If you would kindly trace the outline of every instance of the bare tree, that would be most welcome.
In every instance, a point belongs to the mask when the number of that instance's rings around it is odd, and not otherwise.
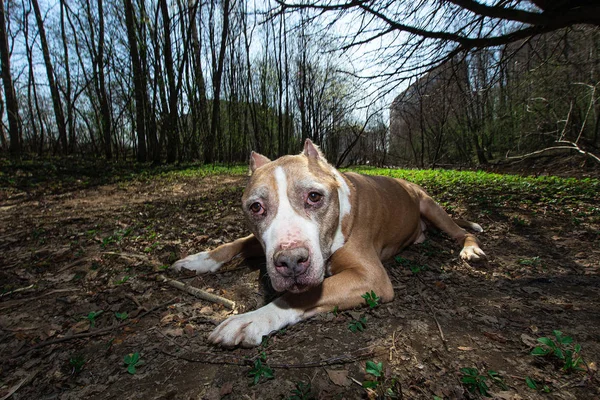
[[[16,97],[11,70],[10,55],[7,31],[7,20],[4,5],[4,1],[0,1],[0,57],[2,73],[2,80],[4,88],[6,107],[8,116],[10,145],[9,150],[12,156],[17,157],[21,156],[21,133],[18,102]],[[2,137],[4,140],[4,133],[2,132]]]

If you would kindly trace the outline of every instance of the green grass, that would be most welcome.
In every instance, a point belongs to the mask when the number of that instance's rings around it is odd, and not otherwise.
[[[507,207],[526,207],[542,203],[550,209],[560,209],[564,214],[576,217],[600,216],[600,180],[588,178],[583,179],[542,176],[538,177],[491,173],[480,171],[426,170],[387,169],[367,167],[356,167],[348,170],[362,174],[388,176],[407,180],[423,187],[445,207],[461,199],[467,204],[475,206],[483,213]]]

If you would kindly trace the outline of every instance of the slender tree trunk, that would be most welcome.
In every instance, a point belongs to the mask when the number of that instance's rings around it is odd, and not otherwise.
[[[226,47],[229,29],[230,0],[223,0],[223,24],[221,34],[220,46],[217,64],[213,76],[213,107],[211,128],[210,133],[205,144],[206,146],[204,150],[205,160],[208,164],[214,162],[214,149],[217,137],[217,133],[220,132],[220,99],[221,85],[223,70]]]
[[[73,108],[72,89],[71,75],[69,57],[68,44],[65,23],[65,18],[66,6],[64,2],[66,0],[60,0],[60,26],[62,39],[65,71],[66,89],[65,95],[67,112],[66,121],[68,128],[68,153],[72,154],[75,152],[76,144],[76,136],[74,116]]]
[[[168,10],[167,0],[159,0],[163,20],[164,48],[164,52],[165,66],[167,74],[168,94],[168,107],[166,119],[163,122],[163,129],[166,129],[167,141],[167,163],[174,163],[177,159],[177,152],[179,145],[179,139],[177,121],[177,89],[176,85],[172,53],[171,35],[170,30],[171,28]]]
[[[125,17],[128,40],[130,48],[130,56],[132,64],[135,97],[137,142],[138,143],[137,160],[142,163],[147,160],[146,145],[145,118],[145,91],[143,73],[139,55],[136,31],[136,25],[133,10],[133,5],[131,0],[124,0],[124,5]]]
[[[38,0],[31,0],[35,15],[45,64],[49,86],[50,88],[54,111],[59,137],[60,148],[63,153],[68,153],[69,149],[67,139],[67,133],[65,119],[63,109],[57,84],[55,80],[53,67],[49,51],[46,34],[41,13],[39,6]]]
[[[22,149],[22,143],[20,121],[18,109],[18,103],[16,98],[10,66],[10,54],[8,44],[8,39],[6,29],[6,18],[4,5],[4,1],[0,0],[0,58],[2,74],[2,80],[4,88],[6,105],[9,127],[9,135],[10,141],[9,150],[12,157],[20,157]],[[2,131],[2,136],[4,139],[4,134]]]
[[[209,125],[208,102],[206,96],[206,88],[202,65],[201,44],[196,19],[196,13],[190,16],[191,31],[192,36],[191,38],[192,42],[193,60],[194,74],[198,99],[198,109],[194,110],[198,117],[197,119],[198,125],[198,137],[202,139],[206,138],[210,129]],[[201,13],[202,7],[199,3],[200,15]],[[190,6],[190,10],[195,9]],[[194,137],[194,141],[198,140]],[[195,154],[197,157],[199,154]]]
[[[102,135],[104,139],[105,146],[104,151],[106,159],[108,160],[112,159],[111,132],[111,112],[106,89],[105,76],[104,41],[105,43],[105,30],[103,4],[103,0],[97,0],[98,12],[99,21],[98,22],[99,26],[97,54],[97,63],[99,87],[99,95],[101,122]]]

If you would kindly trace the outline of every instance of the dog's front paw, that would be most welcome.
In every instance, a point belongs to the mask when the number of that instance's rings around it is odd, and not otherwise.
[[[194,271],[199,274],[202,273],[213,272],[217,270],[221,267],[223,263],[218,262],[211,258],[208,251],[195,254],[191,255],[183,259],[177,261],[170,267],[179,272],[182,268]]]
[[[476,246],[466,246],[460,251],[460,256],[463,260],[468,261],[480,261],[487,258],[485,254],[482,249]]]
[[[279,298],[273,302],[257,310],[243,314],[232,316],[220,324],[210,335],[208,339],[211,342],[226,347],[231,347],[239,345],[246,347],[252,347],[260,345],[262,341],[262,337],[274,331],[295,323],[301,319],[301,312],[297,310],[287,307]]]

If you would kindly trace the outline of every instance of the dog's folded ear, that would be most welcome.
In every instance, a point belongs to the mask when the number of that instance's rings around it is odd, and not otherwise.
[[[310,159],[319,160],[323,160],[321,161],[327,162],[324,156],[319,147],[314,144],[310,139],[306,139],[304,146],[304,149],[303,154]]]
[[[260,154],[253,151],[252,150],[250,157],[250,175],[252,175],[255,171],[255,170],[268,163],[272,161],[268,158]]]

